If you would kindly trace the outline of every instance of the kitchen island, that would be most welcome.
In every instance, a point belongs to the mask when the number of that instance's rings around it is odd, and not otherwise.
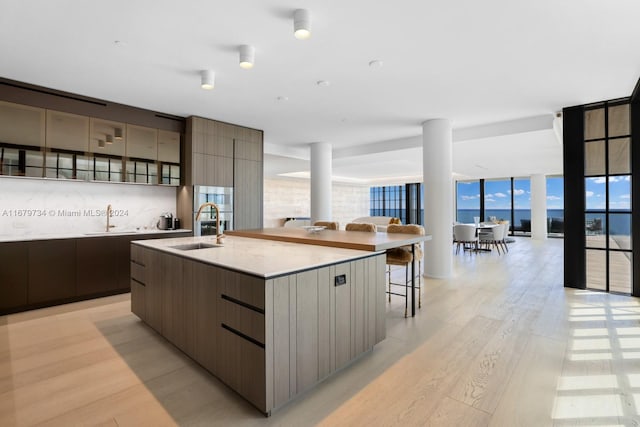
[[[131,242],[131,297],[132,311],[158,332],[263,412],[269,414],[364,354],[385,338],[385,256],[383,251],[365,251],[232,236],[227,236],[222,246],[216,245],[214,237],[195,237]]]

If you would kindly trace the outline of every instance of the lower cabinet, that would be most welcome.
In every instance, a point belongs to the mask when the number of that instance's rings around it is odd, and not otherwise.
[[[0,261],[2,265],[0,268],[0,311],[9,309],[13,307],[25,306],[28,302],[28,244],[25,242],[11,242],[7,243],[0,243]]]
[[[266,279],[191,260],[133,243],[131,251],[132,311],[157,331],[267,415],[348,364],[385,338],[385,254],[270,279]]]
[[[64,300],[76,296],[76,239],[37,241],[29,242],[28,259],[29,270],[28,275],[28,304],[34,304]]]
[[[116,289],[119,287],[116,258],[112,255],[117,252],[117,240],[112,237],[107,238],[93,239],[80,239],[76,240],[77,278],[77,295],[88,295],[101,293]]]
[[[157,238],[190,236],[190,232],[182,233],[160,233],[61,239],[12,242],[0,242],[0,315],[24,310],[118,293],[129,292],[131,284],[130,247],[131,241]]]

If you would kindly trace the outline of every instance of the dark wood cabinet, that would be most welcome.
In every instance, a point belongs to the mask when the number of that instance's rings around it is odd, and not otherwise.
[[[0,242],[0,315],[35,308],[111,294],[127,292],[131,289],[130,243],[134,240],[140,240],[173,237],[186,237],[192,234],[188,231],[183,233],[159,233],[46,240],[7,242]],[[145,291],[137,287],[136,291]]]
[[[117,288],[118,284],[118,274],[116,266],[116,260],[113,255],[117,250],[117,238],[111,237],[97,238],[78,239],[76,245],[77,269],[77,295],[81,296],[85,295],[100,294]]]
[[[65,300],[76,296],[76,239],[64,239],[62,240],[50,240],[29,242],[28,257],[28,304],[35,304]]]
[[[26,242],[10,242],[6,243],[0,243],[0,259],[2,265],[0,269],[0,311],[9,309],[13,307],[23,306],[27,304],[28,292],[28,265],[27,261],[28,257],[28,247]]]

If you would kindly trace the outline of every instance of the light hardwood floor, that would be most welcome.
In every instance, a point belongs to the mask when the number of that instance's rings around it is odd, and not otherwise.
[[[449,280],[425,280],[422,307],[415,318],[403,318],[404,300],[395,296],[387,312],[387,338],[370,352],[332,378],[266,418],[130,313],[129,294],[0,317],[0,426],[50,425],[55,426],[88,425],[130,426],[191,425],[375,426],[412,425],[471,426],[640,425],[640,300],[628,297],[562,288],[563,247],[560,238],[541,242],[519,237],[506,255],[487,253],[454,255],[454,277]]]

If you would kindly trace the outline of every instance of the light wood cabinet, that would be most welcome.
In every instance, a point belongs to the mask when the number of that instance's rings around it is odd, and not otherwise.
[[[46,148],[62,149],[83,152],[89,152],[89,117],[73,114],[50,110],[47,110],[46,135]]]
[[[158,160],[162,162],[176,163],[180,164],[180,134],[177,132],[162,130],[158,130]]]
[[[242,159],[235,159],[234,176],[234,228],[239,230],[246,229],[261,228],[263,223],[263,163],[255,161]]]
[[[145,313],[147,323],[259,409],[265,413],[283,405],[355,359],[385,338],[385,254],[265,280],[261,278],[134,245],[132,250],[132,310]],[[153,260],[145,266],[144,273],[134,269],[134,256]],[[161,289],[160,299],[149,298],[152,282]],[[133,286],[142,274],[148,283],[143,287]],[[344,280],[336,281],[337,276],[344,276]]]
[[[0,142],[11,144],[40,147],[45,147],[45,121],[46,113],[44,109],[6,102],[0,100]]]
[[[158,131],[157,129],[134,125],[127,124],[126,129],[127,136],[126,145],[126,157],[153,160],[157,160],[158,146]]]
[[[90,132],[89,151],[98,154],[105,154],[117,156],[125,156],[126,132],[126,125],[123,123],[104,120],[103,119],[91,118],[90,121]],[[123,138],[119,139],[115,138],[116,132],[120,132]],[[101,140],[105,142],[104,147],[99,147],[99,141]],[[111,143],[107,142],[110,137]]]

